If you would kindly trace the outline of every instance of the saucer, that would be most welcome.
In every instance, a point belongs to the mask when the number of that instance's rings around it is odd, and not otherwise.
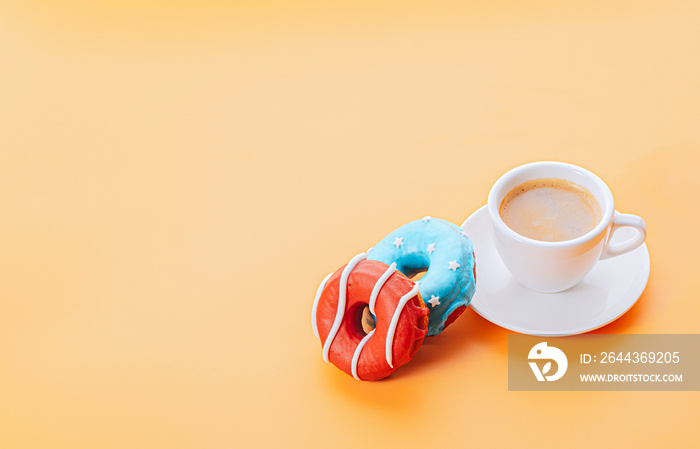
[[[602,327],[620,317],[635,304],[646,286],[650,272],[650,258],[646,243],[625,254],[598,262],[581,283],[563,292],[551,294],[538,293],[523,286],[513,278],[497,254],[487,209],[483,206],[475,212],[462,224],[462,228],[472,240],[476,257],[477,284],[471,307],[481,316],[497,325],[519,333],[541,336],[565,336],[583,333]],[[621,227],[614,235],[613,241],[626,240],[634,230]]]

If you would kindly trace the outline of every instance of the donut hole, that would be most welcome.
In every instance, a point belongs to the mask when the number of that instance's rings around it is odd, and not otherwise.
[[[430,265],[430,260],[427,254],[419,253],[407,254],[401,257],[396,260],[397,268],[407,277],[415,282],[422,278],[429,269]]]
[[[356,303],[349,311],[347,315],[348,319],[347,323],[348,333],[357,339],[362,339],[373,330],[376,328],[376,317],[371,312],[367,303]]]
[[[424,269],[420,270],[413,272],[409,278],[410,279],[415,282],[419,280],[426,274],[428,270],[427,269]]]
[[[365,335],[368,334],[376,328],[376,317],[371,312],[367,304],[362,310],[361,319],[361,326],[363,331]]]

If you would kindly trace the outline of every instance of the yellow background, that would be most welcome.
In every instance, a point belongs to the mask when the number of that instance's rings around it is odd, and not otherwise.
[[[309,321],[312,300],[320,279],[403,223],[429,214],[459,223],[484,203],[491,184],[506,170],[529,161],[555,159],[587,166],[610,184],[620,211],[641,214],[648,222],[652,272],[647,289],[633,310],[598,333],[697,333],[700,329],[698,239],[700,175],[700,6],[697,1],[435,1],[287,2],[81,1],[26,0],[0,5],[0,447],[10,448],[414,447],[687,446],[697,442],[699,392],[507,392],[507,332],[468,310],[447,332],[426,342],[412,362],[381,383],[360,383],[323,361]]]

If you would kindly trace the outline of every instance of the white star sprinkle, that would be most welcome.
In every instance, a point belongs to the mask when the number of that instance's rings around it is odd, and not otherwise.
[[[449,266],[448,269],[450,269],[456,272],[456,269],[460,267],[460,263],[459,265],[456,260],[454,261],[449,262]]]
[[[427,252],[430,254],[435,251],[435,243],[430,243],[427,248]]]
[[[403,245],[403,238],[399,238],[397,237],[393,243],[394,247],[395,245],[397,249],[398,248]]]
[[[426,216],[422,218],[422,221],[427,223],[427,222],[431,220],[432,217],[430,216]]]
[[[430,300],[428,301],[431,305],[433,307],[440,305],[439,298],[439,296],[433,295],[432,295]]]

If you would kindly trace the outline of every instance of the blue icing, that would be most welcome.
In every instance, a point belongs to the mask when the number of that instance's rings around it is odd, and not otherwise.
[[[470,239],[462,234],[462,229],[450,222],[440,219],[426,217],[409,223],[400,227],[382,239],[368,254],[368,260],[377,260],[389,265],[396,261],[398,270],[410,277],[422,271],[428,270],[420,280],[419,290],[429,310],[428,336],[435,336],[444,330],[446,320],[457,309],[462,306],[468,306],[475,290],[473,247]],[[439,296],[439,304],[433,305],[429,302],[433,296]],[[450,262],[455,262],[460,265],[456,270],[450,269]],[[429,244],[434,244],[434,251],[428,252]],[[399,247],[394,244],[398,239],[403,239]]]

